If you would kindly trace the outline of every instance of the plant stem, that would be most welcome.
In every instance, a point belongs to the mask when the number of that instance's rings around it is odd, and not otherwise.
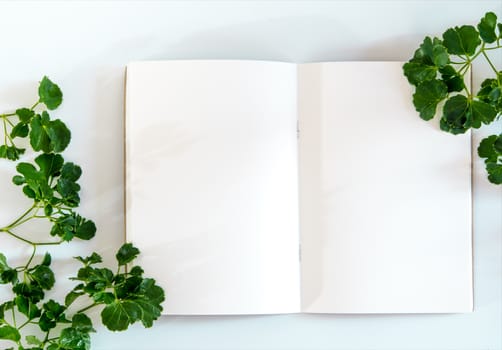
[[[6,118],[2,119],[3,123],[4,135],[4,144],[7,145],[7,133],[8,135],[7,128],[5,119]]]
[[[29,259],[24,268],[26,270],[27,270],[29,266],[35,255],[36,251],[37,245],[33,245],[33,251]]]
[[[81,309],[76,312],[76,313],[80,313],[88,310],[91,309],[91,308],[96,306],[100,304],[96,303],[92,303],[94,304],[88,305],[88,306]]]
[[[64,242],[65,241],[49,242],[33,242],[18,235],[9,230],[4,229],[0,229],[0,232],[4,232],[14,237],[15,238],[33,246],[53,245],[58,245]]]
[[[498,72],[496,68],[493,64],[488,56],[485,51],[482,51],[483,56],[484,56],[491,68],[495,73],[496,76],[499,83],[500,85],[500,79],[498,75]]]
[[[35,203],[26,211],[18,218],[15,221],[1,229],[0,230],[1,231],[4,229],[8,230],[13,228],[17,226],[17,224],[27,216],[37,205],[37,203]]]
[[[12,312],[13,324],[15,328],[17,328],[16,321],[15,313],[14,308],[13,306],[11,310]]]

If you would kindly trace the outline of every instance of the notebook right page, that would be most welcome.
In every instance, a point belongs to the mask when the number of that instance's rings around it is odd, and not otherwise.
[[[420,119],[411,102],[413,92],[402,73],[402,62],[340,62],[299,65],[300,177],[300,191],[302,311],[316,313],[448,313],[472,311],[471,182],[471,158],[470,133],[456,136],[440,131],[437,123],[426,122]]]

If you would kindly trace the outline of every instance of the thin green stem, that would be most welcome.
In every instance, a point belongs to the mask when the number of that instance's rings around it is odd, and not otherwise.
[[[497,79],[499,82],[500,84],[500,80],[498,76],[498,72],[496,68],[493,64],[489,57],[488,56],[485,51],[482,51],[483,55],[487,61],[491,68],[495,73],[497,77]]]
[[[37,101],[30,109],[32,110],[37,107],[40,102],[41,101]]]
[[[4,120],[12,127],[14,127],[14,124],[9,120],[11,119],[5,118]]]
[[[32,319],[27,319],[29,320],[26,320],[23,324],[18,327],[19,330],[26,326],[26,325],[30,324],[31,320]]]
[[[497,44],[499,45],[492,47],[484,48],[485,51],[494,50],[502,48],[502,45]]]
[[[43,345],[45,345],[48,341],[50,332],[50,328],[46,333],[46,335],[43,341]]]
[[[7,136],[8,134],[7,129],[7,125],[5,119],[2,119],[3,123],[4,137],[4,144],[7,145]]]
[[[33,259],[35,255],[36,251],[37,245],[33,245],[33,251],[28,261],[24,267],[25,270],[27,270]]]
[[[14,308],[13,306],[11,310],[12,312],[13,324],[16,329],[17,327],[16,322],[16,318]]]
[[[5,230],[0,230],[10,235],[15,238],[24,242],[31,245],[34,245],[34,243],[29,240],[26,239],[20,236],[19,236],[11,231],[7,229]]]
[[[10,224],[4,227],[4,229],[11,229],[13,228],[31,212],[31,211],[39,204],[35,203],[18,218]],[[1,232],[3,230],[1,229],[0,229]]]
[[[465,63],[458,71],[459,74],[463,76],[464,76],[466,72],[467,72],[470,67],[470,63]],[[466,70],[463,72],[461,71]]]
[[[4,232],[10,235],[15,238],[33,246],[55,245],[58,245],[64,242],[63,240],[54,242],[33,242],[18,235],[9,230],[4,229],[3,228],[0,232]]]
[[[96,303],[92,303],[94,304],[88,305],[88,306],[81,309],[76,312],[77,313],[81,313],[86,311],[100,304]]]

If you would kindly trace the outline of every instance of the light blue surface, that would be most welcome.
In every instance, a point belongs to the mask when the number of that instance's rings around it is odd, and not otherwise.
[[[83,166],[83,213],[95,219],[100,231],[90,245],[76,244],[58,253],[56,263],[61,274],[72,274],[76,266],[69,262],[71,256],[97,250],[111,261],[113,252],[123,240],[122,152],[123,80],[125,63],[133,60],[183,58],[265,59],[298,62],[348,60],[406,60],[425,35],[440,35],[447,26],[475,22],[488,10],[497,11],[502,18],[502,1],[315,1],[133,2],[0,2],[1,53],[0,58],[0,110],[30,103],[34,98],[36,80],[46,73],[61,85],[66,95],[64,105],[56,114],[67,121],[73,132],[73,141],[67,156]],[[487,183],[481,161],[474,157],[474,256],[475,312],[468,314],[419,315],[295,315],[228,317],[164,317],[149,331],[137,326],[125,333],[110,333],[100,327],[93,339],[93,349],[382,349],[459,349],[502,349],[501,333],[502,214],[501,191]],[[15,213],[10,209],[15,202],[24,203],[16,189],[2,187],[1,219]],[[502,130],[501,123],[474,133],[474,145],[484,136]],[[473,76],[477,82],[489,71],[480,65]],[[2,185],[12,175],[2,167],[0,175]],[[502,68],[502,54],[494,58]]]

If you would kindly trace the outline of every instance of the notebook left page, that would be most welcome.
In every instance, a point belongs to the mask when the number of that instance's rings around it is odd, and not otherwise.
[[[296,65],[287,63],[254,61],[203,60],[158,61],[128,64],[126,82],[126,238],[141,250],[140,265],[166,289],[165,313],[190,315],[291,313],[299,311],[299,257],[296,110]]]

